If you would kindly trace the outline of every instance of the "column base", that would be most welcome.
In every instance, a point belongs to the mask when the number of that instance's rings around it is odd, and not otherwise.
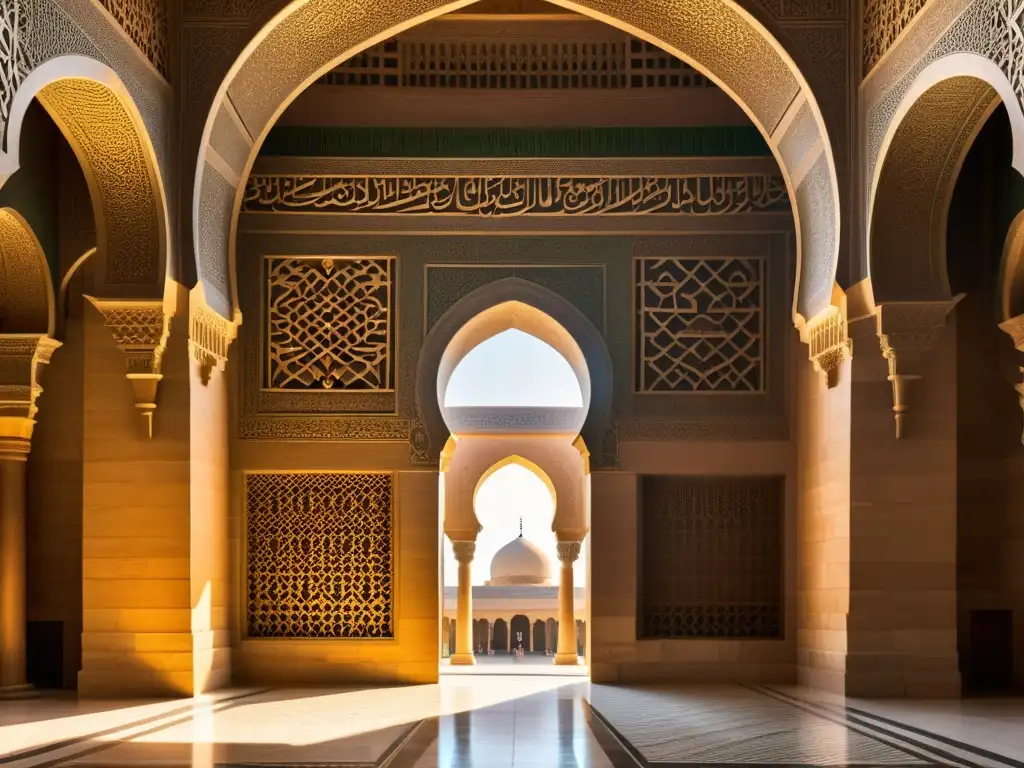
[[[455,653],[450,658],[450,665],[456,666],[459,665],[475,665],[476,661],[474,655],[470,653]]]
[[[554,665],[572,665],[574,666],[579,664],[579,656],[575,653],[565,654],[557,653],[554,659]]]
[[[12,700],[38,698],[39,693],[33,685],[29,684],[12,686],[0,687],[0,700]]]

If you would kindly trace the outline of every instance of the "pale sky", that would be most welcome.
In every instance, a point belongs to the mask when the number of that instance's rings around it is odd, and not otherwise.
[[[525,405],[549,407],[582,406],[582,397],[578,382],[568,362],[553,348],[541,340],[515,329],[510,329],[488,339],[472,350],[455,368],[445,394],[445,406],[480,406]],[[543,548],[550,555],[553,581],[557,585],[559,563],[556,552],[556,540],[551,528],[554,512],[553,500],[543,481],[526,468],[511,463],[490,476],[477,494],[476,513],[483,528],[478,537],[472,569],[472,584],[481,586],[490,578],[489,567],[494,554],[503,546],[518,536],[521,516],[524,536]],[[457,586],[457,566],[450,541],[444,537],[444,585]],[[585,586],[585,551],[577,560],[574,569],[575,587]]]

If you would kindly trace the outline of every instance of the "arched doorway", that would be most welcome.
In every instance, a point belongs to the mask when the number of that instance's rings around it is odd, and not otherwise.
[[[489,294],[470,295],[468,307],[484,307],[457,327],[459,304],[434,328],[422,355],[429,360],[433,349],[437,349],[436,381],[430,389],[429,367],[420,378],[420,407],[432,402],[450,436],[442,461],[445,534],[472,567],[459,567],[459,579],[472,578],[472,588],[458,588],[459,616],[478,609],[488,616],[503,610],[516,617],[511,628],[506,617],[493,622],[490,647],[494,652],[533,647],[529,614],[549,615],[584,605],[580,598],[587,571],[579,557],[589,518],[589,454],[579,430],[585,429],[596,390],[604,412],[611,390],[606,351],[598,334],[589,356],[564,325],[535,304],[559,309],[565,300],[516,278]],[[555,664],[578,665],[574,640],[566,638]],[[476,663],[457,651],[451,664]],[[535,302],[531,304],[505,296],[516,291]],[[493,484],[505,484],[506,490],[488,498]],[[592,358],[599,374],[596,387],[589,364]],[[591,326],[579,334],[588,339],[597,333]],[[537,527],[539,509],[547,508],[542,525]],[[574,626],[573,613],[566,613],[566,628]],[[559,597],[567,591],[572,598],[567,603]],[[558,560],[570,564],[570,568],[558,567]],[[573,570],[579,573],[580,590]]]
[[[490,646],[490,635],[488,623],[487,619],[477,619],[472,622],[473,630],[473,648],[487,650]]]
[[[493,633],[491,645],[491,649],[497,653],[507,653],[509,649],[509,634],[508,625],[505,620],[498,618],[493,625]]]
[[[545,624],[543,620],[538,619],[534,622],[532,640],[532,649],[534,653],[547,653],[548,648],[546,641],[546,635]]]
[[[523,615],[517,615],[512,617],[510,624],[511,640],[510,638],[511,649],[515,650],[521,647],[524,652],[531,652],[531,636],[529,619]]]

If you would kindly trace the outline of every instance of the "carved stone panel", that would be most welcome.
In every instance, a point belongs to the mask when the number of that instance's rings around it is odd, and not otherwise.
[[[642,257],[635,260],[636,322],[634,389],[639,393],[734,392],[762,392],[764,388],[764,259],[731,257],[686,257],[674,258]]]
[[[249,475],[246,479],[247,611],[247,633],[249,637],[303,638],[390,638],[394,636],[393,593],[393,479],[389,473],[281,473]]]
[[[640,638],[781,638],[783,624],[782,593],[783,479],[779,478],[704,478],[648,476],[642,479]]]

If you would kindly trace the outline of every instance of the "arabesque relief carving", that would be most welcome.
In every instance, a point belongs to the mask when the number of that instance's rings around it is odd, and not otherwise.
[[[166,79],[169,75],[168,32],[166,5],[166,0],[100,0],[102,4],[125,32],[142,51],[154,66]]]
[[[393,479],[389,473],[277,473],[246,476],[247,628],[248,637],[307,638],[393,638]]]
[[[863,39],[863,71],[866,75],[894,43],[902,32],[929,0],[866,0],[864,8]]]
[[[640,634],[644,638],[781,637],[783,624],[782,568],[783,530],[783,481],[779,478],[702,478],[644,477],[642,483]]]
[[[895,426],[895,437],[900,440],[906,433],[906,417],[911,405],[913,385],[922,378],[925,358],[935,347],[948,315],[963,296],[962,294],[949,300],[921,302],[886,302],[876,307],[876,327],[882,354],[888,362],[889,373],[888,380],[892,383]]]
[[[271,258],[267,259],[266,314],[268,345],[266,364],[266,387],[274,389],[389,391],[394,388],[394,323],[393,319],[394,287],[392,258]]]
[[[86,296],[103,316],[105,326],[109,329],[118,348],[124,353],[126,361],[126,376],[132,386],[136,406],[143,420],[147,436],[153,437],[153,417],[157,407],[156,401],[159,383],[162,379],[162,361],[170,331],[170,325],[173,314],[162,300],[107,300]]]
[[[683,392],[762,392],[764,387],[764,259],[747,257],[640,257],[635,259],[636,289],[635,391],[639,393]]]
[[[10,114],[10,107],[18,87],[31,70],[34,63],[27,41],[30,36],[28,29],[34,18],[22,2],[3,2],[0,6],[0,141],[4,137]]]
[[[615,177],[457,177],[289,176],[253,175],[248,182],[241,210],[248,212],[292,212],[354,214],[427,214],[499,217],[503,216],[668,214],[699,216],[789,210],[788,191],[781,176],[758,174],[731,176]]]

